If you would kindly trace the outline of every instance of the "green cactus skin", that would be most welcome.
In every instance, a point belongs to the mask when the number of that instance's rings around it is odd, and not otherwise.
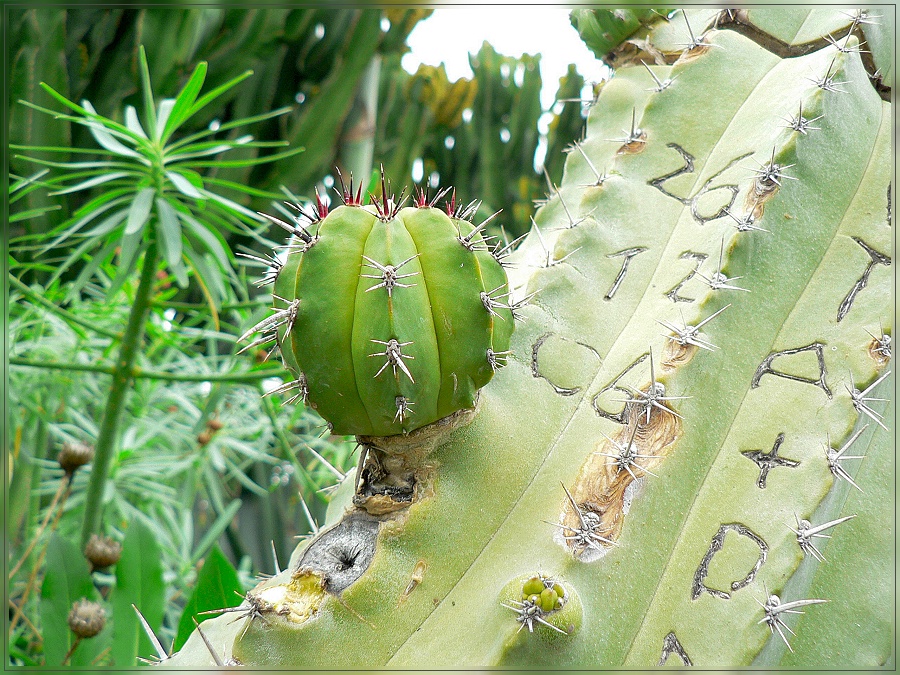
[[[868,668],[892,664],[894,640],[893,378],[887,341],[893,333],[891,193],[891,107],[871,84],[853,17],[834,9],[760,8],[752,12],[782,26],[828,26],[845,51],[823,39],[784,58],[730,25],[728,12],[687,11],[695,46],[681,13],[641,30],[637,41],[668,64],[623,61],[590,110],[585,138],[567,158],[564,179],[535,217],[535,227],[513,256],[510,284],[516,298],[541,290],[512,338],[509,364],[482,393],[477,416],[428,455],[437,467],[433,493],[381,522],[371,563],[340,599],[376,627],[372,630],[334,605],[297,628],[255,622],[243,639],[214,618],[219,648],[252,665],[415,668],[538,667],[568,669],[692,664],[704,668],[763,667]],[[548,646],[518,630],[515,616],[497,598],[521,598],[525,576],[510,587],[510,576],[540,567],[581,593],[582,629]],[[800,615],[780,615],[795,634],[775,632],[763,606],[773,594],[786,603],[819,600]],[[802,518],[833,537],[815,540],[825,562],[802,549],[796,531]],[[330,522],[345,522],[353,486],[349,480],[329,508]],[[165,664],[176,667],[209,661],[197,641]],[[397,606],[419,560],[428,570],[413,594]],[[629,450],[634,478],[617,466],[615,446]],[[849,444],[844,464],[842,475],[828,458]],[[581,534],[597,521],[586,514],[602,517],[593,545]],[[290,565],[296,568],[310,544],[301,544]],[[611,487],[592,495],[597,482]]]
[[[399,208],[384,190],[381,204],[362,206],[351,185],[344,204],[328,212],[320,202],[313,221],[318,229],[313,237],[299,223],[287,229],[306,238],[295,243],[274,282],[277,311],[290,313],[278,327],[278,342],[286,365],[294,374],[310,405],[332,425],[333,433],[381,436],[407,433],[474,404],[478,390],[485,386],[505,360],[514,324],[514,308],[508,302],[507,274],[498,259],[500,247],[488,248],[482,226],[465,219],[475,209],[448,207],[449,215],[419,194],[414,207]],[[272,328],[264,321],[255,328]]]

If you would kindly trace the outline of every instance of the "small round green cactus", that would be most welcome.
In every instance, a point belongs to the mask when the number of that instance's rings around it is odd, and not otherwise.
[[[314,212],[301,211],[293,224],[266,216],[294,235],[285,260],[268,279],[274,281],[275,313],[256,325],[245,337],[259,331],[264,335],[246,348],[277,340],[286,366],[297,378],[281,387],[283,391],[294,390],[327,420],[335,433],[382,436],[409,432],[472,405],[478,392],[506,360],[517,305],[510,303],[506,273],[500,262],[508,250],[499,244],[490,247],[484,229],[488,221],[476,226],[469,220],[478,203],[457,207],[454,195],[444,212],[434,206],[445,190],[429,201],[421,190],[411,207],[402,207],[405,199],[389,196],[382,173],[382,198],[363,207],[360,190],[342,189],[343,204],[331,211],[319,198]]]
[[[560,639],[572,636],[580,629],[582,622],[582,606],[578,595],[570,585],[556,578],[539,573],[535,575],[517,577],[506,584],[500,593],[500,604],[505,608],[514,611],[519,625],[516,635],[527,627],[529,633],[536,633],[546,642],[553,643]]]

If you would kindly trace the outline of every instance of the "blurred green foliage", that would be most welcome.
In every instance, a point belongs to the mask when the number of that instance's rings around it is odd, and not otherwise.
[[[486,211],[504,208],[503,222],[510,232],[525,232],[533,203],[548,189],[534,161],[541,129],[546,133],[546,166],[554,183],[562,178],[562,149],[583,132],[582,104],[573,99],[553,106],[558,116],[541,108],[539,56],[503,57],[486,44],[471,60],[475,78],[450,82],[442,68],[423,66],[412,76],[400,66],[410,31],[432,12],[425,9],[263,8],[96,8],[10,7],[8,54],[10,65],[10,142],[17,145],[82,147],[91,142],[88,130],[60,123],[18,103],[21,99],[45,106],[50,100],[38,84],[44,82],[72,101],[91,100],[99,113],[121,121],[125,105],[140,106],[138,45],[145,45],[155,91],[172,92],[184,85],[197,61],[208,61],[207,87],[214,88],[251,69],[255,75],[202,111],[182,129],[188,134],[267,110],[290,107],[289,114],[262,122],[252,131],[259,142],[285,141],[306,151],[275,164],[216,169],[216,177],[271,192],[284,185],[297,195],[307,195],[339,165],[345,175],[360,165],[352,154],[360,139],[370,144],[367,155],[382,163],[396,186],[411,181],[415,160],[422,160],[426,180],[435,171],[442,185],[455,185],[462,200],[483,199]],[[22,221],[12,235],[47,231],[84,202],[88,195],[52,199],[62,209]],[[561,81],[558,100],[578,98],[584,81],[573,70]],[[38,190],[23,199],[22,209],[46,207],[51,199]],[[9,164],[13,175],[28,176],[34,168],[15,156]],[[275,150],[246,147],[234,156],[252,157]],[[269,208],[268,201],[259,196],[250,206],[254,211]]]

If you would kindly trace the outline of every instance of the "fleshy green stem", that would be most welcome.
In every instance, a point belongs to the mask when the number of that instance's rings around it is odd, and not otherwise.
[[[135,361],[143,338],[157,264],[157,246],[151,243],[145,255],[140,280],[113,374],[113,378],[95,447],[95,452],[87,490],[82,535],[82,546],[86,544],[91,534],[97,532],[101,522],[103,494],[111,461],[118,439],[120,424],[128,389],[132,382]]]

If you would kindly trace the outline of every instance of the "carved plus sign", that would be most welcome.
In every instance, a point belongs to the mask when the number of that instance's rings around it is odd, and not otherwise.
[[[757,486],[761,489],[765,489],[768,472],[773,468],[778,466],[795,467],[799,465],[798,461],[788,459],[778,456],[778,450],[784,439],[784,433],[780,433],[776,439],[771,451],[767,452],[760,450],[756,450],[742,451],[741,454],[753,461],[759,466],[760,472],[757,482]]]

